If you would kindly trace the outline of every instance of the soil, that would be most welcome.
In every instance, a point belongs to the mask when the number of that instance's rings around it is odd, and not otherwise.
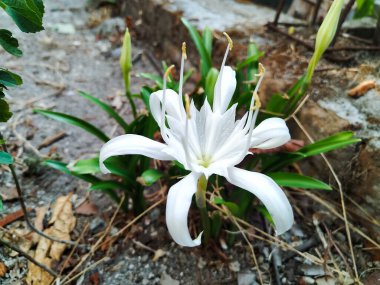
[[[37,34],[22,34],[9,19],[2,18],[2,27],[12,30],[19,41],[24,54],[22,58],[14,58],[0,50],[0,57],[5,60],[4,66],[21,75],[24,81],[22,87],[9,90],[8,96],[14,115],[9,123],[0,127],[16,160],[18,172],[28,207],[33,209],[52,204],[59,196],[74,193],[72,202],[77,208],[85,198],[98,210],[89,215],[77,215],[78,221],[72,237],[77,239],[85,226],[89,225],[85,240],[93,243],[106,226],[117,207],[103,193],[87,192],[88,184],[80,181],[74,177],[58,172],[42,164],[43,158],[47,156],[67,162],[92,156],[99,151],[102,142],[81,130],[53,121],[32,112],[36,108],[50,109],[83,118],[103,130],[110,138],[123,133],[110,118],[100,113],[98,108],[76,94],[78,90],[83,90],[109,103],[116,102],[118,113],[128,121],[132,119],[130,108],[123,94],[124,87],[119,66],[120,42],[125,21],[120,18],[102,19],[98,10],[89,13],[83,1],[58,0],[45,2],[46,10],[44,21],[46,30]],[[136,284],[160,284],[164,285],[187,284],[258,284],[258,274],[249,248],[243,238],[237,233],[235,243],[231,246],[225,246],[225,234],[219,242],[193,249],[182,248],[173,242],[167,232],[164,215],[164,202],[134,224],[128,232],[107,248],[97,252],[81,269],[88,267],[104,256],[110,257],[78,278],[75,284],[105,284],[109,285]],[[305,249],[315,256],[329,254],[318,235],[312,217],[331,229],[338,229],[332,232],[335,242],[340,243],[344,256],[334,251],[328,261],[334,260],[340,270],[346,272],[345,262],[352,266],[344,230],[341,220],[326,215],[326,210],[311,199],[291,191],[293,203],[297,209],[297,223],[290,232],[280,238],[293,246],[311,245]],[[280,284],[330,284],[332,273],[324,271],[323,266],[314,266],[306,259],[281,250],[249,236],[249,240],[254,246],[257,260],[265,284],[276,284],[273,264],[278,264]],[[138,92],[141,86],[152,83],[137,76],[141,72],[157,73],[157,59],[152,58],[151,49],[135,38],[133,44],[133,55],[135,59],[132,77],[132,92]],[[8,268],[8,272],[0,280],[0,284],[23,284],[28,265],[24,257],[16,256],[4,247],[0,249],[0,259]],[[359,271],[363,279],[380,266],[380,261],[361,248],[369,246],[362,237],[353,233],[353,238]],[[4,210],[0,215],[0,220],[20,208],[14,193],[14,185],[8,170],[0,167],[0,193],[11,198],[4,200]],[[116,232],[132,219],[132,215],[119,213],[110,233]],[[67,135],[52,145],[38,149],[42,141],[63,130]],[[72,269],[86,251],[77,249],[71,259],[71,264],[64,270],[64,274]],[[265,229],[265,223],[256,213],[251,213],[249,221]],[[192,223],[199,224],[198,212],[191,213]],[[153,255],[160,249],[166,254],[156,260]],[[19,226],[23,223],[19,221],[8,225],[8,228]],[[345,284],[353,284],[353,279],[345,278]]]

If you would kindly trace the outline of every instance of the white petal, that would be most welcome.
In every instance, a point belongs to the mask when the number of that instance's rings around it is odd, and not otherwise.
[[[229,105],[233,95],[236,88],[236,74],[234,70],[229,66],[225,66],[222,73],[220,72],[216,83],[214,92],[213,111],[219,113],[224,113],[227,109]],[[222,74],[222,78],[220,75]]]
[[[280,187],[269,177],[259,173],[252,172],[234,167],[232,167],[227,169],[226,177],[229,182],[252,193],[260,199],[269,212],[274,222],[277,234],[282,234],[291,228],[294,221],[293,212],[289,202],[286,196]]]
[[[104,162],[107,158],[114,156],[123,155],[131,155],[135,154],[142,155],[152,158],[162,160],[173,160],[173,157],[162,151],[168,146],[158,142],[142,136],[130,134],[125,134],[112,139],[105,144],[103,146],[100,151],[100,155],[99,159],[100,167],[103,173],[109,173],[108,169],[105,167]]]
[[[179,95],[175,91],[170,89],[166,89],[165,100],[165,109],[167,114],[177,119],[185,118],[184,109],[183,105],[179,103]],[[163,89],[155,92],[150,95],[150,106],[151,112],[157,123],[161,126],[161,103],[163,99]]]
[[[167,199],[166,212],[166,221],[169,232],[172,237],[176,243],[183,246],[192,247],[197,246],[201,244],[201,233],[197,238],[193,240],[190,235],[188,228],[187,217],[188,219],[188,212],[192,201],[192,197],[195,193],[197,188],[197,182],[200,174],[192,172],[170,188]]]
[[[251,143],[250,147],[252,148],[269,149],[278,147],[286,143],[291,139],[290,135],[289,130],[284,120],[279,118],[269,118],[260,123],[252,132]]]

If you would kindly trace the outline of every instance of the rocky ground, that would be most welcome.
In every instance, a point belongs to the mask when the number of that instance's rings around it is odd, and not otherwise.
[[[118,62],[121,32],[126,27],[123,18],[110,18],[107,9],[89,11],[82,2],[70,0],[46,1],[45,31],[32,36],[15,32],[25,56],[20,59],[13,58],[1,51],[0,56],[5,60],[3,65],[21,75],[25,81],[22,87],[10,90],[8,99],[15,114],[9,124],[0,127],[16,160],[28,207],[36,210],[52,203],[59,197],[71,193],[77,221],[72,238],[78,238],[88,223],[85,240],[93,244],[104,231],[116,209],[107,197],[99,193],[87,193],[87,184],[42,165],[41,160],[47,156],[67,161],[88,157],[98,152],[102,143],[78,129],[45,118],[32,112],[33,108],[47,108],[81,117],[102,129],[111,137],[122,133],[108,117],[98,116],[98,108],[77,95],[77,90],[82,90],[111,103],[124,118],[131,119],[130,108],[123,96],[123,84]],[[163,202],[130,227],[120,238],[98,250],[80,269],[85,269],[100,260],[100,264],[78,276],[74,284],[161,284],[165,285],[184,284],[258,284],[259,278],[250,249],[239,233],[233,247],[225,246],[223,236],[218,243],[195,249],[182,249],[169,238],[165,224]],[[297,211],[297,223],[291,232],[281,237],[288,245],[318,257],[325,256],[329,266],[336,269],[335,275],[320,265],[313,265],[307,257],[291,254],[291,250],[280,250],[266,240],[261,241],[255,237],[255,229],[247,233],[250,243],[254,245],[257,260],[264,284],[352,284],[353,280],[349,276],[352,265],[342,220],[317,201],[318,197],[333,200],[330,205],[340,211],[338,194],[309,196],[297,191],[288,191],[289,195]],[[329,89],[338,92],[347,89],[347,80],[341,80],[341,73],[335,64],[325,63],[324,67],[333,68],[328,73],[330,85],[326,87],[325,73],[316,76],[315,99],[321,104],[308,106],[319,119],[326,112],[336,113],[337,107],[343,104],[366,104],[368,112],[354,116],[358,122],[357,129],[364,138],[373,138],[376,122],[364,126],[359,124],[376,114],[377,94],[374,90],[363,99],[346,103],[347,98],[328,100]],[[265,86],[280,89],[297,76],[298,69],[305,66],[307,59],[303,56],[294,57],[291,53],[292,45],[275,35],[258,34],[257,38],[267,53],[265,64],[272,75]],[[137,92],[142,85],[149,83],[136,75],[141,72],[157,72],[157,60],[151,44],[136,28],[134,42],[133,91]],[[352,235],[359,273],[368,284],[377,278],[376,268],[380,267],[378,253],[362,234],[356,232]],[[5,248],[0,248],[0,261],[9,269],[0,279],[0,284],[22,284],[29,266],[24,258],[16,255]],[[4,210],[0,215],[0,222],[16,212],[19,206],[10,174],[5,168],[0,170],[0,192],[4,199]],[[54,266],[59,270],[68,257],[69,262],[62,275],[69,273],[87,250],[78,248],[70,259],[65,251],[61,261]],[[353,67],[361,70],[362,66],[374,66],[378,60],[369,53],[357,57],[344,72]],[[131,214],[118,214],[110,230],[113,234],[124,227],[132,218]],[[40,146],[44,140],[62,131],[66,134],[60,141],[46,147]],[[312,119],[310,112],[300,115],[316,130],[327,125]],[[265,227],[265,223],[253,212],[249,221]],[[356,81],[376,77],[380,71],[375,68],[367,77],[354,77]],[[17,30],[8,19],[2,19],[2,26],[13,31]],[[368,237],[374,237],[374,233],[364,227],[354,224]],[[7,225],[8,230],[24,226],[20,220]],[[348,120],[347,130],[353,123],[350,114],[337,114]],[[241,17],[248,15],[246,9],[236,8]],[[328,233],[332,236],[326,248],[324,237]],[[334,250],[336,244],[340,244],[343,255]],[[199,223],[197,213],[192,213],[192,221]],[[316,134],[325,135],[335,130],[329,129]],[[352,216],[362,220],[363,213]],[[83,209],[84,199],[90,207]],[[263,30],[261,21],[256,30]],[[275,274],[274,266],[278,268],[279,274]],[[299,53],[309,54],[300,48]],[[320,235],[321,228],[326,234]]]

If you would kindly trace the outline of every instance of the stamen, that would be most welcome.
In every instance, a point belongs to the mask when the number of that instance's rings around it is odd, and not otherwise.
[[[249,113],[246,124],[244,128],[245,130],[249,128],[247,141],[247,145],[246,150],[249,149],[252,134],[253,128],[254,130],[256,120],[257,118],[258,112],[261,106],[261,102],[260,100],[257,92],[260,86],[265,74],[265,70],[264,66],[260,63],[259,64],[259,72],[258,76],[260,76],[260,77],[256,86],[253,92],[253,94],[250,106]]]
[[[185,96],[185,108],[187,116],[187,119],[191,119],[190,108],[190,101],[189,96],[187,93]]]
[[[185,106],[186,112],[185,131],[185,135],[182,142],[184,146],[185,155],[186,159],[186,168],[190,169],[190,164],[189,147],[188,142],[189,134],[188,136],[189,128],[189,120],[191,119],[190,108],[190,99],[188,94],[185,94]]]
[[[183,80],[184,66],[184,62],[187,58],[186,49],[186,44],[184,41],[182,44],[182,52],[181,61],[180,72],[179,89],[179,98],[178,102],[179,104],[180,110],[183,110],[183,95],[182,97],[183,91]]]
[[[166,97],[167,81],[171,72],[175,66],[174,65],[170,65],[165,72],[163,79],[163,96],[162,100],[161,117],[161,133],[162,137],[166,142],[167,134],[166,136],[165,125],[165,118],[166,108],[165,110],[166,102]]]
[[[255,99],[259,97],[258,96],[257,93],[260,86],[265,75],[265,70],[264,66],[260,63],[259,64],[259,74],[256,76],[260,76],[260,77],[253,92],[253,96],[251,102],[249,110],[249,115],[248,115],[246,124],[244,128],[251,127],[252,125],[253,114],[254,108]],[[261,103],[259,107],[260,109],[261,105]]]
[[[216,106],[220,106],[221,94],[221,87],[223,75],[223,71],[228,54],[231,49],[232,51],[233,45],[233,43],[231,39],[227,33],[223,31],[223,35],[227,38],[228,42],[228,46],[227,46],[226,50],[222,63],[220,70],[220,75],[219,73],[218,79],[215,86],[215,92],[216,96],[214,96],[213,108],[214,112],[216,110]]]
[[[229,43],[229,50],[232,50],[233,46],[233,42],[229,35],[225,32],[223,32],[223,34],[227,39]]]
[[[182,55],[185,60],[187,59],[186,48],[186,42],[183,42],[182,45]]]

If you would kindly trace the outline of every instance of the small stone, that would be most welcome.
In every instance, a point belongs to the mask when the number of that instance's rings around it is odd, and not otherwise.
[[[230,262],[229,265],[229,269],[233,272],[239,272],[240,270],[240,263],[237,261],[232,261],[234,262]]]
[[[315,280],[312,278],[307,276],[303,276],[301,279],[304,283],[305,284],[315,284]]]
[[[197,266],[199,269],[203,269],[207,264],[207,263],[202,257],[200,258],[199,259],[197,265]]]
[[[134,264],[130,264],[128,267],[129,270],[133,270],[135,268]]]
[[[238,273],[238,285],[251,285],[256,283],[255,278],[256,278],[255,274],[250,271],[244,271],[246,272]]]
[[[320,276],[325,275],[325,271],[322,266],[316,265],[310,265],[302,264],[300,268],[304,275],[309,276]]]
[[[160,285],[179,285],[180,283],[180,282],[174,279],[169,275],[165,272],[163,272],[162,276],[161,274]]]
[[[151,282],[149,280],[144,278],[141,283],[143,284],[141,285],[147,285]]]
[[[148,276],[148,279],[153,279],[155,276],[151,271]]]
[[[324,277],[319,278],[315,280],[317,285],[335,285],[336,283],[334,278],[328,276],[324,276]],[[348,282],[347,284],[349,284]]]

